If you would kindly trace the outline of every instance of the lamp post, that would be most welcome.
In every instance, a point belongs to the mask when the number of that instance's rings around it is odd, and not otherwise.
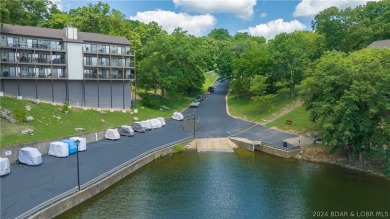
[[[77,175],[78,189],[80,192],[80,181],[79,166],[79,145],[80,141],[78,139],[75,141],[77,148],[76,154],[77,156]]]
[[[195,129],[196,125],[195,122],[196,116],[195,118],[195,113],[194,111],[193,118],[193,126],[194,124],[193,129],[193,135],[195,140],[196,135],[195,134]]]

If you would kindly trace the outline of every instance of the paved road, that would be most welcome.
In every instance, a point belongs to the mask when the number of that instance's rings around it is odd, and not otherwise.
[[[66,158],[58,158],[47,155],[43,157],[43,164],[39,166],[29,166],[14,164],[11,165],[11,174],[0,178],[1,190],[1,218],[13,218],[18,216],[38,205],[77,186],[76,156],[72,155]],[[83,184],[129,160],[151,149],[179,140],[183,138],[192,136],[192,133],[183,131],[182,126],[182,122],[178,121],[168,120],[165,127],[145,133],[138,133],[133,137],[123,137],[116,141],[104,140],[87,144],[87,151],[79,153],[80,167],[80,183]],[[248,122],[232,118],[227,115],[225,97],[228,87],[228,82],[221,83],[216,82],[214,94],[209,96],[201,105],[199,108],[189,108],[183,112],[186,118],[192,117],[193,114],[200,118],[201,128],[196,132],[196,137],[221,137],[234,136],[257,140],[281,146],[283,139],[290,138],[295,136],[287,133],[281,132]]]

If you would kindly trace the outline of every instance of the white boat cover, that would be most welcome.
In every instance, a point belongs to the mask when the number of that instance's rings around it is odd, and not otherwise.
[[[142,133],[147,131],[147,129],[146,125],[145,125],[141,122],[135,122],[132,127],[134,131],[138,132],[142,132]]]
[[[157,128],[161,128],[162,126],[162,124],[160,120],[155,118],[156,119],[151,119],[157,124]]]
[[[55,141],[50,143],[49,148],[48,155],[59,157],[65,157],[69,156],[69,153],[68,144],[63,142]]]
[[[24,147],[19,150],[19,162],[22,163],[29,165],[38,165],[42,163],[42,156],[38,149],[30,147]]]
[[[79,140],[78,151],[86,151],[87,147],[86,149],[86,138],[78,137],[71,137],[70,140],[72,140],[76,142],[76,140]]]
[[[120,135],[127,136],[134,136],[134,131],[132,127],[131,126],[123,125],[119,130]]]
[[[6,175],[6,174],[10,173],[10,163],[8,158],[4,158],[0,157],[0,176]]]
[[[120,137],[119,133],[117,129],[107,129],[105,135],[105,137],[106,139],[115,140],[119,139]]]
[[[157,129],[158,127],[158,125],[155,120],[151,119],[146,121],[149,122],[151,124],[152,128],[153,129]]]
[[[159,119],[163,127],[164,126],[166,125],[165,119],[162,117],[157,117],[157,119]]]
[[[147,131],[151,130],[152,128],[152,124],[146,120],[147,121],[141,121],[141,123],[145,126]]]
[[[177,120],[179,121],[184,120],[184,116],[179,112],[174,112],[172,116],[172,119]]]

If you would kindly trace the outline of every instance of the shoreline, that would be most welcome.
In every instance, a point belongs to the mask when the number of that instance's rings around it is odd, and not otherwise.
[[[299,154],[294,157],[295,159],[321,164],[325,164],[332,165],[350,170],[359,172],[382,178],[390,181],[390,176],[388,176],[381,172],[377,169],[372,169],[372,166],[367,166],[367,164],[363,164],[363,166],[360,166],[361,164],[354,162],[348,163],[348,161],[343,157],[337,154],[332,155],[327,152],[325,148],[321,148],[320,152],[320,156],[316,157],[312,157],[312,152],[317,148],[311,148],[309,147],[314,147],[312,146],[307,146],[310,148],[311,149],[306,149],[307,147],[303,148]],[[312,149],[312,151],[308,152],[304,150],[308,150]]]

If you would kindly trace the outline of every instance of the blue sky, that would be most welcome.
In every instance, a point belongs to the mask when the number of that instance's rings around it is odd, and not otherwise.
[[[358,5],[365,4],[367,0],[283,0],[187,0],[102,0],[102,2],[109,4],[111,8],[118,10],[125,14],[127,18],[147,23],[154,21],[158,22],[162,28],[171,33],[176,27],[180,27],[192,34],[196,36],[202,36],[207,35],[213,28],[227,28],[232,36],[238,32],[247,32],[253,36],[263,36],[268,39],[272,39],[276,35],[282,32],[292,32],[296,30],[311,30],[311,22],[314,17],[314,15],[328,7],[335,6],[339,8],[354,7]],[[90,3],[96,4],[99,1],[75,0],[52,0],[64,11],[68,11],[71,9],[81,7]]]

